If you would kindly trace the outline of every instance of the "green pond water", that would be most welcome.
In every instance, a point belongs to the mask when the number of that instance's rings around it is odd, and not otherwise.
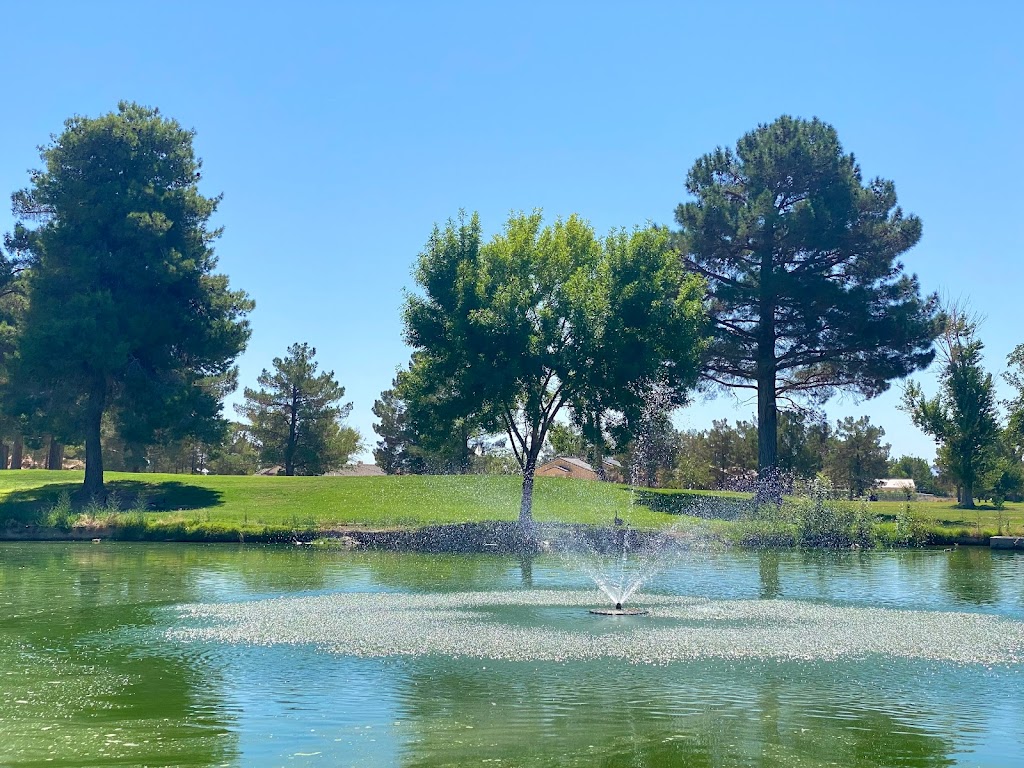
[[[335,552],[288,548],[107,543],[0,543],[0,766],[1024,766],[1024,555],[981,550],[839,553],[719,552],[683,557],[649,583],[633,602],[652,611],[650,616],[626,619],[591,616],[585,609],[606,604],[587,577],[555,555],[531,558]]]

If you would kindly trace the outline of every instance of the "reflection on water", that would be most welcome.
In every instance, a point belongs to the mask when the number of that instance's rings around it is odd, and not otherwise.
[[[781,596],[781,589],[779,569],[780,565],[780,556],[778,552],[772,551],[765,551],[760,554],[759,561],[759,574],[761,587],[760,597],[768,600],[777,598]]]
[[[147,763],[204,766],[231,763],[235,752],[230,719],[221,711],[219,670],[198,665],[182,665],[175,659],[130,639],[135,628],[151,623],[153,607],[175,601],[185,595],[202,596],[192,586],[197,557],[183,548],[174,554],[153,548],[33,545],[0,546],[0,735],[0,765],[127,765]]]
[[[423,736],[414,748],[405,749],[408,766],[456,765],[468,755],[497,762],[513,754],[520,764],[550,764],[556,759],[561,765],[685,766],[754,765],[891,765],[936,766],[953,764],[956,736],[947,732],[945,718],[922,689],[920,703],[909,709],[880,689],[871,669],[847,668],[841,685],[825,670],[787,665],[748,665],[692,664],[684,670],[629,669],[617,676],[595,665],[540,668],[526,676],[518,666],[492,665],[460,670],[424,662],[413,673],[400,701]],[[900,671],[913,680],[912,670]]]
[[[1000,600],[1000,579],[992,565],[992,553],[976,548],[959,548],[947,556],[947,566],[944,571],[943,590],[962,604],[983,606],[996,605]],[[1016,559],[1004,561],[1013,563]]]
[[[372,606],[374,593],[449,594],[519,590],[575,592],[591,588],[585,576],[567,572],[558,558],[448,557],[220,546],[48,544],[0,544],[0,765],[378,766],[513,765],[700,766],[1024,766],[1024,671],[1019,666],[959,664],[908,658],[849,657],[837,662],[704,658],[658,666],[626,664],[614,659],[558,662],[508,661],[436,655],[360,659],[312,644],[178,643],[166,638],[180,623],[177,605],[347,594]],[[650,586],[654,602],[695,598],[751,604],[831,606],[843,616],[860,609],[949,612],[953,639],[959,623],[1024,622],[1024,555],[963,548],[954,552],[728,553],[685,560]],[[575,608],[525,608],[511,610],[512,627],[569,629],[578,621]]]

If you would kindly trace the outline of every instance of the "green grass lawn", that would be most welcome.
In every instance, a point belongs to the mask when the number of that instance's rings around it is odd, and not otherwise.
[[[522,478],[511,476],[464,475],[460,476],[314,477],[217,476],[106,473],[107,489],[114,492],[122,507],[132,507],[141,493],[155,516],[196,518],[236,525],[277,525],[311,527],[354,526],[389,527],[484,521],[514,521],[518,516]],[[615,516],[628,517],[635,526],[663,525],[668,515],[639,505],[631,513],[629,488],[613,484],[537,477],[534,498],[534,514],[537,520],[609,524]],[[87,502],[79,493],[83,473],[70,471],[21,470],[0,473],[0,517],[30,522],[54,505],[63,490],[72,493],[79,508]]]
[[[519,510],[521,478],[514,476],[273,477],[106,473],[107,486],[123,509],[132,508],[140,497],[146,502],[146,519],[218,524],[232,529],[251,530],[266,526],[300,528],[307,530],[357,526],[381,528],[515,520]],[[636,527],[655,527],[675,524],[681,514],[699,514],[703,505],[713,505],[717,517],[743,508],[745,494],[638,490],[635,495],[625,485],[555,478],[536,478],[534,513],[536,520],[609,525],[617,515]],[[89,503],[81,494],[82,472],[67,471],[21,470],[0,472],[0,521],[29,523],[41,520],[64,492],[70,493],[79,511]],[[993,509],[963,510],[948,502],[919,502],[912,505],[916,515],[934,528],[974,535],[994,532],[999,528],[1016,533],[1024,532],[1024,504],[1008,503],[1002,512]],[[873,502],[868,509],[883,521],[895,519],[902,502]]]
[[[942,527],[995,531],[1001,526],[1005,532],[1024,533],[1024,502],[1006,502],[1004,510],[998,510],[991,506],[983,504],[974,509],[961,509],[952,501],[912,502],[912,508],[924,519]],[[894,518],[906,502],[880,501],[871,503],[869,507],[874,514],[882,518]]]

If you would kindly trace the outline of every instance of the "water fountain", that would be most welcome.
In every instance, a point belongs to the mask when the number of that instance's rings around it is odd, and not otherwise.
[[[589,612],[596,615],[617,617],[647,615],[649,610],[625,608],[624,604],[636,594],[645,582],[670,565],[681,552],[678,527],[654,533],[641,533],[631,530],[627,523],[616,514],[611,531],[611,546],[607,552],[592,536],[582,536],[567,549],[565,555],[570,564],[587,574],[599,589],[612,602],[613,608],[592,608]],[[672,398],[669,391],[655,382],[647,382],[640,388],[643,405],[629,469],[629,518],[636,507],[637,488],[642,485],[650,458],[655,418],[663,418]]]
[[[615,559],[618,565],[613,577],[600,568],[585,571],[594,579],[600,590],[614,602],[614,608],[595,608],[589,610],[592,614],[608,616],[632,616],[647,615],[649,611],[642,609],[625,609],[622,604],[633,596],[650,574],[631,567],[629,556],[629,530],[623,525],[615,533],[615,537],[618,541],[619,552]]]
[[[590,608],[589,613],[606,616],[633,616],[648,615],[649,609],[623,607],[635,597],[642,587],[675,562],[685,550],[682,534],[677,527],[658,532],[637,531],[622,523],[607,531],[577,531],[559,553],[569,569],[586,574],[613,607]]]

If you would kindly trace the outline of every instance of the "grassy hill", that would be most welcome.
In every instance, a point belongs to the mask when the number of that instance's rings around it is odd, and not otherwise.
[[[520,478],[511,476],[268,477],[106,473],[113,507],[133,516],[135,527],[158,524],[163,530],[207,530],[229,537],[232,532],[257,533],[270,529],[311,531],[350,528],[414,528],[428,525],[516,520],[519,508]],[[537,478],[533,510],[537,521],[608,525],[618,516],[634,527],[651,528],[675,524],[682,515],[716,518],[715,525],[727,530],[729,521],[747,509],[744,494],[656,490],[639,490],[634,494],[624,485],[554,478]],[[71,496],[74,512],[89,514],[101,521],[117,521],[107,510],[89,509],[89,500],[81,497],[82,472],[67,471],[21,470],[0,472],[0,525],[44,523],[61,496]],[[937,534],[934,539],[993,534],[999,529],[1024,532],[1024,504],[1008,504],[1006,510],[962,510],[947,502],[923,502],[913,505],[915,515]],[[896,502],[875,502],[868,509],[884,525],[893,520],[903,506]]]

